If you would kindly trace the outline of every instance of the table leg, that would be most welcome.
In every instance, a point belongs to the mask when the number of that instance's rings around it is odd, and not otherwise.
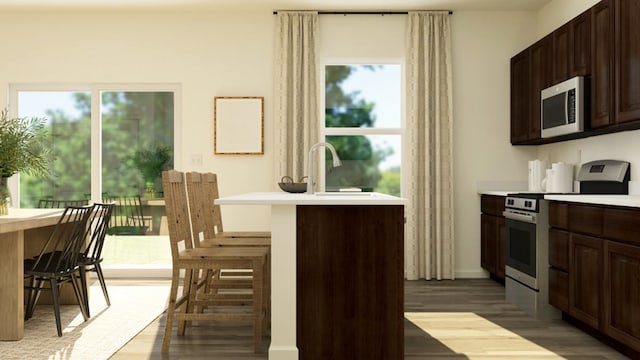
[[[19,340],[23,338],[24,328],[24,290],[23,286],[24,282],[23,278],[24,274],[23,262],[24,246],[24,231],[17,231],[15,232],[0,234],[0,325],[0,340]]]

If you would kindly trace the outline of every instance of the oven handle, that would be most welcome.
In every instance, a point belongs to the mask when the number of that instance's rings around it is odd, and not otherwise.
[[[515,213],[508,211],[503,211],[503,216],[508,219],[525,222],[535,224],[536,222],[536,216],[534,215],[523,214]]]

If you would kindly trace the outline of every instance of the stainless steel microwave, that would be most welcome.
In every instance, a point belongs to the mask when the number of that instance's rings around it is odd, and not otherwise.
[[[582,132],[584,129],[585,96],[584,91],[584,79],[581,75],[567,80],[545,89],[541,91],[541,138],[547,138],[574,133]]]

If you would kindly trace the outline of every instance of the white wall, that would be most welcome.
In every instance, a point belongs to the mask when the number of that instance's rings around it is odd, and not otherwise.
[[[510,58],[528,46],[535,35],[532,30],[535,26],[535,14],[531,12],[470,12],[456,11],[453,16],[452,26],[454,93],[454,160],[456,277],[486,277],[480,266],[480,206],[476,182],[493,180],[510,181],[521,181],[526,179],[526,163],[535,153],[535,149],[527,147],[514,147],[510,145]]]

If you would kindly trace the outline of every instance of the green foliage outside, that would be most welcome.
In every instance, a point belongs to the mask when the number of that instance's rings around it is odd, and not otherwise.
[[[326,153],[326,189],[345,187],[360,187],[378,192],[400,196],[400,173],[399,168],[381,171],[379,165],[389,156],[393,154],[393,149],[389,147],[375,147],[367,137],[362,135],[328,136],[326,140],[334,146],[343,164],[341,167],[332,168],[330,152]],[[356,70],[355,66],[343,65],[325,66],[325,124],[326,128],[333,127],[369,128],[374,127],[376,119],[373,113],[375,105],[360,98],[358,92],[345,93],[341,85]],[[376,71],[376,66],[365,66],[369,71]]]
[[[143,195],[145,190],[145,180],[143,174],[131,164],[137,151],[159,147],[173,149],[173,123],[174,105],[172,92],[114,92],[102,92],[102,192],[113,196],[124,195]],[[49,122],[47,127],[52,136],[48,145],[56,158],[49,177],[37,177],[26,174],[21,174],[21,207],[36,207],[39,199],[48,198],[67,200],[90,198],[91,188],[91,93],[77,92],[74,96],[74,106],[79,112],[79,116],[73,117],[60,109],[49,109],[46,113]],[[173,165],[173,154],[166,167],[170,169]],[[157,191],[161,191],[159,179],[155,179]]]

